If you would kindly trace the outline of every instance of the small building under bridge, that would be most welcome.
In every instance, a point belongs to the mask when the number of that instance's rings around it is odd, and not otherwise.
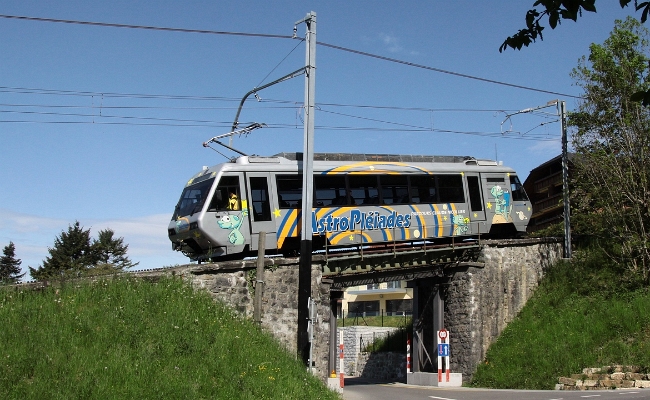
[[[338,371],[338,359],[336,329],[337,312],[346,287],[396,281],[406,281],[413,294],[412,307],[414,326],[411,360],[412,372],[436,371],[435,332],[443,327],[451,333],[451,371],[463,373],[464,380],[470,379],[490,345],[529,299],[548,267],[562,256],[562,244],[553,240],[519,239],[501,241],[485,240],[441,247],[386,248],[363,252],[314,255],[312,259],[312,277],[311,292],[317,311],[313,320],[312,365],[314,373],[324,379],[334,370]],[[261,311],[261,326],[273,334],[290,352],[295,353],[297,348],[298,278],[299,258],[270,257],[264,260],[264,277],[256,276],[256,260],[227,261],[215,263],[186,265],[168,269],[137,272],[140,276],[176,275],[190,281],[196,288],[206,290],[216,299],[223,301],[242,314],[252,318],[254,311],[254,285],[258,280],[264,282]]]

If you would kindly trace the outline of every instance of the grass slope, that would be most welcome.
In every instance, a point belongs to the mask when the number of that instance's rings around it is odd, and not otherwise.
[[[4,398],[23,399],[62,399],[79,398],[124,399],[132,398],[153,399],[204,399],[337,399],[338,395],[327,390],[321,382],[312,376],[268,334],[264,333],[250,321],[239,317],[201,292],[194,291],[186,284],[177,279],[168,279],[153,283],[127,278],[109,279],[90,283],[68,283],[59,289],[49,288],[42,291],[8,288],[0,290],[0,391]]]
[[[586,258],[581,258],[579,253],[574,261],[560,263],[549,270],[535,293],[515,320],[509,324],[497,341],[489,349],[485,360],[478,368],[472,382],[473,386],[497,388],[535,389],[553,389],[558,377],[581,373],[583,368],[617,364],[641,366],[644,372],[650,372],[650,317],[650,295],[647,288],[624,271],[607,264],[597,252]]]

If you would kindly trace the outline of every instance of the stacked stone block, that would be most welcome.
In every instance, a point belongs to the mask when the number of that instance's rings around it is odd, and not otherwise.
[[[560,377],[556,386],[556,390],[603,390],[621,388],[650,388],[650,374],[640,373],[640,368],[636,366],[626,366],[617,365],[613,366],[606,366],[599,368],[584,368],[582,374],[574,374],[569,377]]]

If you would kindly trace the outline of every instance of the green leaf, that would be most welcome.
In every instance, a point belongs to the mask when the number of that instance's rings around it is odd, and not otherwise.
[[[644,91],[640,91],[635,93],[630,96],[630,100],[636,102],[641,102],[644,98],[646,94],[646,92]]]
[[[549,13],[549,24],[552,29],[555,29],[558,23],[559,19],[559,13],[556,11]]]
[[[584,1],[582,4],[582,8],[586,11],[592,12],[596,12],[595,1],[596,0],[592,0],[590,1]]]

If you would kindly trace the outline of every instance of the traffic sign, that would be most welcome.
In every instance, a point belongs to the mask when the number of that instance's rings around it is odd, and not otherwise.
[[[444,341],[447,337],[448,335],[448,331],[445,329],[441,329],[438,333],[439,338]]]
[[[440,343],[442,344],[438,344],[438,356],[441,357],[448,357],[449,355],[449,344],[445,343]]]

